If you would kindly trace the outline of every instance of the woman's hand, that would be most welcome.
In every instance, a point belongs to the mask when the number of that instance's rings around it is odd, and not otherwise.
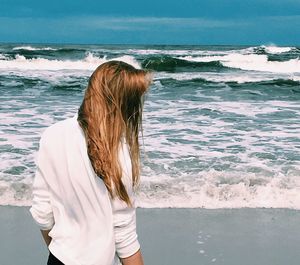
[[[52,239],[48,234],[50,231],[51,230],[40,230],[42,234],[44,240],[47,246],[48,247]]]
[[[126,258],[120,258],[122,265],[144,265],[143,259],[142,256],[140,248],[136,253]]]

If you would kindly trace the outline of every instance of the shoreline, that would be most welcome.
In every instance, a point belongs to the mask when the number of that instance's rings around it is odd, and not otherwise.
[[[288,209],[258,209],[252,208],[230,209],[175,208],[137,208],[137,230],[145,265],[188,265],[211,264],[234,265],[298,265],[300,261],[299,247],[300,243],[300,211]],[[39,265],[46,264],[48,251],[38,228],[33,221],[29,212],[29,207],[11,206],[0,206],[0,229],[1,239],[0,253],[1,265]]]

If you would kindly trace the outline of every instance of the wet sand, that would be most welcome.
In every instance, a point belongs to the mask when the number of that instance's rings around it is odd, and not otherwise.
[[[154,209],[137,208],[137,230],[145,265],[198,265],[211,264],[234,265],[300,265],[300,211],[285,209],[219,209],[215,210],[203,209],[176,209],[172,208]],[[38,228],[33,221],[27,207],[0,206],[0,265],[45,265],[48,255],[48,251]]]

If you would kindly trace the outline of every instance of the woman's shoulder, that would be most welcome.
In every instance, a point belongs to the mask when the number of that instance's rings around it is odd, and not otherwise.
[[[59,137],[61,135],[65,132],[67,128],[72,127],[77,124],[77,114],[71,117],[63,119],[64,120],[59,120],[45,128],[41,135],[41,139],[46,139]],[[74,132],[73,128],[70,130]]]

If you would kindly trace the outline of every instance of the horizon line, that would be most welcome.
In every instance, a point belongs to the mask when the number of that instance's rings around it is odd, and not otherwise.
[[[162,45],[171,46],[264,46],[272,46],[283,47],[288,45],[289,46],[299,47],[300,45],[300,44],[293,44],[289,43],[283,44],[277,44],[271,41],[262,43],[257,43],[239,44],[235,44],[233,43],[229,44],[224,43],[224,44],[202,43],[95,43],[97,42],[93,43],[71,42],[23,42],[17,41],[19,42],[11,41],[0,41],[0,45],[18,44],[31,45],[29,44],[38,45],[115,45],[119,46],[130,45],[141,45],[145,46],[149,45],[154,46],[164,46]]]

